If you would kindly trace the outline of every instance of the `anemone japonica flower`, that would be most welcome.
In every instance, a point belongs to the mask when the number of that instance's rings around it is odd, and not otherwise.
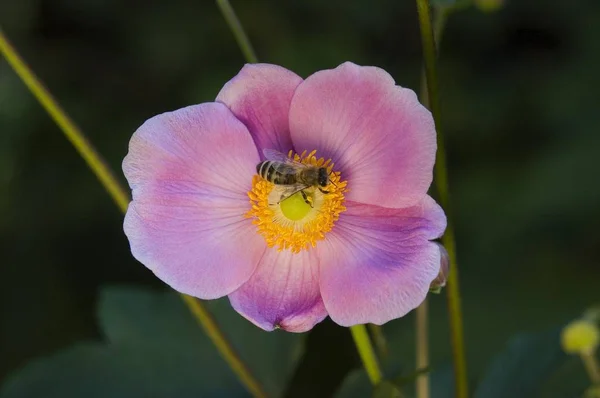
[[[414,92],[396,85],[392,77],[382,69],[345,63],[334,69],[316,72],[305,80],[285,68],[267,64],[247,65],[221,89],[215,102],[190,106],[150,118],[133,134],[122,168],[134,194],[123,225],[134,256],[174,290],[206,300],[227,296],[235,310],[265,331],[277,328],[295,332],[307,331],[328,316],[343,326],[369,322],[381,324],[404,315],[422,302],[440,269],[441,254],[438,245],[430,240],[440,237],[447,226],[444,212],[426,192],[431,184],[436,148],[436,133],[430,112],[419,103]],[[327,169],[326,188],[311,184],[290,197],[283,197],[286,188],[258,175],[256,166],[265,160],[265,150],[282,152],[306,166]]]

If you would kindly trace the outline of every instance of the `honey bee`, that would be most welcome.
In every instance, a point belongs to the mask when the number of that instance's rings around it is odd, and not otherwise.
[[[323,189],[329,185],[330,180],[328,171],[326,167],[319,167],[306,164],[290,159],[287,155],[272,149],[263,149],[266,160],[256,165],[257,174],[267,181],[284,188],[278,204],[295,194],[300,192],[305,202],[313,207],[312,202],[304,190],[311,188],[316,188],[326,195],[330,192]]]

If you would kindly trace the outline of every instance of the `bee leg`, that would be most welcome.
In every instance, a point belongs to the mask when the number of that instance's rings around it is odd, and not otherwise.
[[[323,193],[325,194],[329,194],[331,192],[329,191],[323,190],[323,189],[319,187],[318,189]]]
[[[301,194],[305,202],[312,208],[314,207],[312,203],[308,198],[308,197],[304,191],[305,190],[300,190]]]

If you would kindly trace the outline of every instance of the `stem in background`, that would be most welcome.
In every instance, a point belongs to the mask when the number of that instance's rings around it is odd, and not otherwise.
[[[416,369],[423,369],[429,367],[428,325],[428,301],[426,298],[416,311]],[[416,376],[416,394],[417,398],[429,398],[430,394],[429,381],[429,373],[427,372]]]
[[[375,346],[379,354],[380,358],[386,358],[389,353],[387,341],[384,334],[381,326],[373,324],[368,324],[368,329],[373,340]]]
[[[258,60],[250,41],[241,24],[228,0],[216,0],[216,2],[221,11],[241,50],[244,56],[249,63],[257,63]]]
[[[367,373],[374,386],[382,380],[382,374],[373,348],[366,329],[365,325],[356,325],[350,328],[356,346]],[[217,4],[221,10],[226,21],[233,33],[248,63],[257,63],[258,61],[251,44],[241,24],[228,0],[216,0]]]
[[[0,51],[23,82],[63,132],[66,137],[72,144],[91,169],[92,169],[99,180],[121,211],[126,211],[129,202],[129,198],[104,161],[91,145],[85,137],[66,114],[57,102],[24,62],[13,47],[0,29]]]
[[[181,296],[186,304],[206,333],[223,356],[233,360],[228,360],[230,367],[239,378],[253,396],[259,398],[267,397],[267,395],[261,386],[251,373],[232,346],[227,340],[224,333],[222,332],[212,314],[202,305],[200,301],[190,296],[182,294]]]
[[[592,385],[596,385],[600,386],[600,366],[594,352],[587,352],[585,353],[581,353],[580,356],[582,360],[587,373],[592,383]]]
[[[428,298],[426,298],[422,304],[416,309],[416,369],[426,369],[429,365],[429,352],[428,315]],[[436,46],[436,53],[442,38],[445,25],[449,10],[446,8],[439,8],[434,18],[434,39],[438,46]],[[417,398],[428,398],[430,394],[429,372],[424,372],[416,378],[416,390]],[[420,93],[419,94],[422,104],[430,109],[427,80],[425,69],[423,69],[421,75]]]
[[[17,74],[35,97],[45,109],[85,161],[122,212],[126,212],[129,202],[129,197],[125,189],[121,186],[100,156],[78,128],[74,124],[47,90],[21,58],[0,29],[0,51]],[[263,389],[228,341],[212,316],[197,299],[186,295],[180,294],[190,311],[197,320],[229,366],[251,393],[256,397],[262,398],[267,396]]]
[[[442,241],[448,253],[450,261],[450,268],[446,290],[448,301],[456,389],[456,398],[468,398],[468,384],[464,343],[458,272],[453,225],[449,204],[449,188],[446,163],[446,155],[442,130],[440,103],[439,99],[436,64],[436,49],[434,33],[431,21],[429,0],[416,0],[420,26],[430,109],[436,124],[438,149],[436,157],[435,174],[435,180],[440,202],[446,212],[448,220],[448,225]]]
[[[351,332],[356,346],[368,376],[372,384],[376,385],[380,383],[382,379],[382,374],[374,351],[369,338],[365,325],[356,325],[350,327]]]

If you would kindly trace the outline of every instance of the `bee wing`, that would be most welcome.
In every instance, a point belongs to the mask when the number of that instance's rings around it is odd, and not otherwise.
[[[262,150],[264,155],[267,160],[280,162],[295,166],[296,167],[306,167],[306,165],[300,162],[295,161],[291,159],[285,154],[274,149],[266,148]]]
[[[295,185],[290,185],[280,190],[280,198],[278,202],[276,203],[280,203],[288,198],[304,189],[308,188],[308,186],[300,184],[293,184]]]

